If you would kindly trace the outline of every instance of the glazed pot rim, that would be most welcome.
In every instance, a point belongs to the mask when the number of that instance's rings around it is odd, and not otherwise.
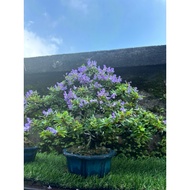
[[[38,149],[38,147],[37,146],[34,146],[30,147],[24,147],[25,150]]]
[[[74,157],[76,158],[89,160],[92,159],[99,159],[112,158],[116,153],[115,151],[110,149],[110,152],[106,154],[94,155],[87,155],[89,156],[85,155],[76,154],[68,152],[67,153],[67,149],[63,149],[63,155],[65,155],[67,157]]]

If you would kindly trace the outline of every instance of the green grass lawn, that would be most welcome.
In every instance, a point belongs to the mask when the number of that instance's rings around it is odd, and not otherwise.
[[[35,162],[27,163],[24,164],[24,176],[25,180],[32,180],[38,182],[40,182],[45,185],[55,186],[65,188],[88,189],[104,189],[123,190],[121,189],[130,190],[166,190],[166,161],[164,158],[160,159],[158,158],[138,159],[134,160],[121,155],[113,158],[112,161],[111,172],[103,178],[98,178],[97,176],[93,176],[85,178],[74,174],[70,174],[67,170],[66,162],[66,158],[62,155],[38,153],[36,156]]]

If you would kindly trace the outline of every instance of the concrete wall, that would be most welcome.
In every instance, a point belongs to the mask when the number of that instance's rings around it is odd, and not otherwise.
[[[104,51],[99,51],[79,53],[67,54],[47,56],[28,58],[24,58],[24,70],[25,74],[37,73],[60,72],[70,71],[71,69],[76,68],[81,65],[86,63],[89,58],[92,60],[96,60],[98,65],[104,65],[110,66],[115,68],[140,66],[157,65],[166,65],[166,45],[161,46],[154,46],[144,47],[130,48],[114,50]]]

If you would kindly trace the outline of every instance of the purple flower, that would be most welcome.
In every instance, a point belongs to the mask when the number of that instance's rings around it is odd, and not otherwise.
[[[46,111],[41,112],[46,116],[47,116],[53,112],[54,111],[50,108]]]
[[[107,69],[107,73],[114,73],[114,68],[112,68],[108,67]]]
[[[95,82],[94,85],[95,88],[101,88],[103,86],[97,82]]]
[[[115,107],[117,105],[116,102],[113,102],[111,105],[111,107]]]
[[[130,94],[132,89],[133,88],[129,85],[131,84],[128,85],[127,93]]]
[[[97,66],[97,62],[96,61],[92,61],[89,59],[88,58],[87,65],[90,67],[96,66],[95,67]]]
[[[114,68],[106,67],[106,65],[103,65],[103,71],[108,73],[109,74],[115,73],[114,72]]]
[[[116,95],[116,93],[113,93],[111,96],[112,99],[115,99]]]
[[[48,128],[46,130],[50,131],[52,134],[56,134],[57,132],[54,128],[50,127],[46,127]]]
[[[72,103],[68,103],[68,108],[71,110],[73,106]]]
[[[103,97],[104,96],[105,97],[109,96],[109,93],[106,92],[104,88],[102,88],[101,91],[98,91],[97,94],[98,97]]]
[[[87,101],[83,99],[81,99],[79,104],[79,108],[80,106],[81,108],[87,104],[88,104],[88,101]]]
[[[110,80],[114,83],[120,83],[122,80],[120,76],[117,78],[115,74],[111,76],[110,75]]]
[[[166,120],[165,120],[163,122],[166,126]]]
[[[24,126],[24,132],[25,132],[29,131],[30,127],[31,126]]]
[[[116,117],[116,114],[114,112],[111,114],[113,119],[117,118]]]
[[[78,71],[76,69],[72,69],[72,70],[65,78],[68,84],[68,85],[72,85],[74,83],[72,82],[78,79]]]
[[[103,71],[106,72],[107,70],[107,69],[106,65],[103,65]]]
[[[125,103],[123,100],[121,103],[122,107]]]
[[[63,91],[67,90],[67,86],[63,86],[65,85],[61,82],[59,83],[58,81],[56,86],[55,84],[55,88],[61,88],[59,89]]]
[[[104,73],[98,73],[96,76],[98,79],[99,80],[105,81],[109,80],[109,76]]]
[[[103,104],[103,101],[99,101],[100,104]]]
[[[82,84],[86,84],[91,82],[90,78],[85,74],[80,73],[78,76],[78,81]]]
[[[73,99],[77,98],[76,94],[70,89],[68,93],[65,91],[64,92],[64,97],[65,101],[68,101],[69,99]]]
[[[92,99],[91,101],[90,99],[90,103],[95,103],[99,102],[95,99]]]
[[[28,98],[33,94],[33,90],[29,90],[28,93],[27,91],[25,97]]]
[[[28,99],[34,92],[31,90],[30,90],[27,92],[26,93],[24,100],[24,108],[26,108],[27,101],[27,97]]]
[[[31,127],[32,120],[29,118],[27,118],[27,121],[24,125],[24,131],[29,131],[29,130]]]
[[[119,84],[122,80],[120,75],[117,80],[117,81]]]
[[[78,68],[78,70],[80,73],[84,73],[87,69],[86,66],[82,66]]]
[[[67,75],[70,76],[77,76],[78,75],[78,71],[76,69],[72,69],[72,71]]]
[[[127,110],[123,107],[121,107],[120,110],[124,112]]]
[[[68,94],[65,90],[64,92],[63,96],[64,94],[64,100],[65,100],[67,104],[69,109],[72,109],[72,103],[71,99],[76,99],[77,98],[76,94],[73,93],[71,89],[70,90]]]
[[[133,88],[135,92],[138,92],[137,87],[135,87]]]

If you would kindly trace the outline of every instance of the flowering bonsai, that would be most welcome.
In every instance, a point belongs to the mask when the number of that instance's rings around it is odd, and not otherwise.
[[[37,92],[33,92],[29,97],[26,97],[25,106],[25,116],[33,119],[31,124],[34,128],[38,128],[38,132],[40,133],[41,141],[40,146],[42,151],[50,151],[55,150],[59,152],[64,148],[67,147],[70,152],[87,155],[94,154],[101,154],[108,151],[108,147],[122,151],[124,147],[128,147],[128,152],[132,151],[132,146],[145,150],[148,146],[153,134],[159,131],[163,132],[165,130],[165,126],[162,120],[164,119],[147,112],[138,106],[138,101],[143,98],[140,96],[136,87],[132,87],[130,82],[122,82],[121,77],[114,74],[114,68],[111,68],[104,65],[102,69],[95,61],[88,60],[87,64],[74,69],[65,76],[63,81],[57,82],[55,86],[49,88],[49,94],[41,97]]]
[[[26,148],[30,147],[34,147],[37,146],[37,145],[39,141],[39,134],[37,129],[39,128],[35,127],[32,127],[32,120],[29,116],[28,118],[26,113],[24,116],[24,147]],[[38,92],[35,92],[31,90],[29,90],[26,94],[24,98],[24,107],[26,111],[26,105],[28,100],[38,94],[36,93]],[[32,111],[31,108],[30,111]]]
[[[34,129],[36,128],[31,127],[32,121],[30,118],[26,118],[26,123],[24,125],[24,162],[30,162],[35,160],[36,154],[38,149],[37,144],[37,137],[39,137],[38,132]]]

